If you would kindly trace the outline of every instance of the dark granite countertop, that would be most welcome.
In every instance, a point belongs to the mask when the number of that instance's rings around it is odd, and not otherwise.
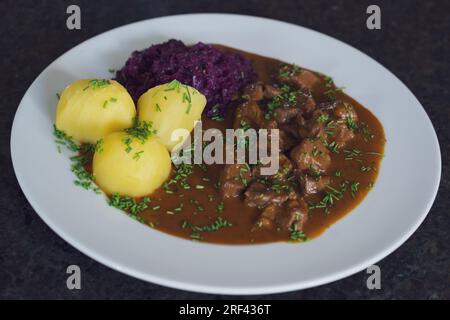
[[[449,170],[450,134],[449,78],[450,70],[450,1],[443,0],[411,1],[322,0],[306,1],[295,0],[267,1],[260,0],[234,1],[230,0],[152,1],[141,0],[115,1],[102,0],[92,1],[43,1],[3,0],[0,4],[2,15],[0,22],[0,67],[1,73],[0,96],[3,100],[0,106],[0,160],[2,176],[0,180],[0,298],[103,299],[196,299],[226,299],[226,296],[193,293],[171,289],[137,280],[112,270],[92,260],[69,245],[46,226],[27,202],[17,183],[11,164],[9,143],[12,120],[20,100],[30,84],[46,66],[63,53],[86,39],[112,28],[144,19],[175,14],[198,12],[216,12],[237,13],[267,17],[302,25],[335,37],[363,51],[383,64],[402,80],[420,100],[435,126],[441,146],[443,167],[440,191],[428,217],[415,234],[397,250],[379,263],[382,271],[382,290],[370,290],[365,287],[367,274],[363,272],[330,284],[302,291],[251,298],[276,299],[397,299],[401,298],[434,299],[450,299],[450,174]],[[66,9],[69,4],[79,4],[82,11],[82,31],[70,31],[65,28]],[[365,26],[367,5],[377,3],[382,9],[382,31],[370,31]],[[72,264],[80,265],[83,273],[82,289],[71,291],[66,288],[66,267]]]

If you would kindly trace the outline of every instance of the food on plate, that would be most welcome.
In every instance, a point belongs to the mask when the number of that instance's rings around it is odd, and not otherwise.
[[[198,44],[186,47],[181,41],[172,40],[134,53],[115,76],[127,89],[138,104],[137,118],[134,123],[124,121],[122,129],[107,125],[107,130],[98,131],[87,138],[81,135],[92,131],[78,130],[87,117],[92,127],[104,127],[109,120],[98,103],[102,101],[99,97],[114,81],[98,90],[84,90],[80,84],[73,95],[63,94],[61,103],[73,108],[64,121],[56,122],[58,139],[72,150],[80,150],[74,172],[87,188],[94,182],[109,196],[109,203],[145,224],[167,233],[192,240],[228,244],[246,244],[282,241],[301,242],[316,237],[358,205],[374,186],[380,167],[386,141],[382,125],[372,113],[337,87],[331,77],[290,63],[219,45]],[[258,139],[264,136],[263,132],[278,132],[268,140],[272,158],[278,165],[276,172],[265,174],[271,163],[245,161],[228,163],[170,162],[176,157],[168,155],[178,141],[170,141],[173,130],[182,128],[189,132],[200,118],[204,132],[211,128],[223,134],[218,140],[231,147],[232,155],[241,147],[248,153],[253,145],[249,137],[241,144],[225,139],[226,133],[231,128],[245,134],[253,128]],[[205,151],[210,147],[207,142],[194,140],[189,146],[193,150]],[[70,137],[84,143],[82,148],[76,147]],[[130,122],[135,112],[130,111],[127,118]]]
[[[181,144],[194,127],[196,121],[201,119],[201,116],[206,104],[206,100],[205,96],[195,89],[176,80],[174,80],[169,83],[157,86],[150,89],[139,98],[138,103],[138,113],[140,121],[145,121],[152,122],[157,135],[162,143],[171,151],[176,144]],[[184,130],[185,135],[178,129]]]
[[[60,96],[56,116],[56,127],[80,143],[94,143],[109,133],[133,126],[133,120],[136,114],[136,109],[133,100],[125,88],[116,81],[103,79],[82,79],[75,82],[66,87]]]
[[[169,154],[167,150],[154,134],[148,124],[145,124],[140,126],[109,134],[98,143],[93,157],[92,170],[95,183],[104,191],[108,194],[118,194],[133,197],[143,197],[151,194],[167,180],[171,170],[171,162]]]
[[[254,80],[255,74],[250,60],[243,56],[234,52],[225,52],[211,45],[200,43],[191,46],[187,46],[179,40],[171,40],[164,43],[151,46],[145,50],[133,52],[123,68],[117,72],[116,79],[127,88],[137,103],[140,96],[149,89],[158,85],[170,82],[175,79],[198,90],[206,96],[208,102],[205,114],[211,117],[223,114],[224,110],[244,86]]]

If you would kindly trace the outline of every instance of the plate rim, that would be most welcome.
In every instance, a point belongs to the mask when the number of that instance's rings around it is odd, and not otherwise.
[[[78,250],[92,259],[114,270],[140,280],[181,290],[187,290],[201,293],[235,295],[255,295],[279,293],[305,289],[322,285],[343,279],[363,270],[369,266],[382,260],[396,250],[414,234],[426,218],[434,203],[439,189],[442,172],[442,159],[439,140],[433,124],[422,104],[408,87],[399,78],[383,65],[362,51],[338,39],[321,32],[296,24],[269,18],[249,15],[222,13],[189,13],[164,16],[140,20],[104,31],[87,39],[72,47],[51,62],[35,79],[30,85],[24,94],[15,113],[11,129],[10,146],[11,160],[16,178],[25,197],[33,209],[49,228],[65,241]],[[161,19],[186,17],[187,16],[228,16],[246,19],[254,19],[274,23],[284,24],[303,29],[316,35],[330,39],[354,50],[369,59],[398,81],[413,97],[420,107],[420,111],[427,121],[427,125],[432,129],[433,137],[437,152],[437,178],[426,208],[415,222],[413,226],[388,247],[378,254],[354,266],[343,271],[338,271],[319,278],[299,283],[294,282],[288,285],[267,285],[242,288],[198,284],[188,281],[180,281],[142,272],[125,264],[113,261],[99,252],[91,249],[81,243],[75,238],[65,233],[63,229],[54,224],[50,217],[39,214],[44,210],[37,210],[39,204],[32,198],[31,194],[16,168],[13,143],[15,134],[16,120],[23,110],[23,101],[30,90],[52,64],[56,63],[73,49],[97,38],[107,33],[111,33],[119,29]]]

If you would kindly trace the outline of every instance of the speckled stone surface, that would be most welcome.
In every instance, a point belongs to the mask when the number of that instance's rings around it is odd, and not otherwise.
[[[106,0],[88,1],[42,1],[2,0],[0,4],[2,15],[0,22],[0,98],[0,163],[2,176],[0,180],[0,299],[225,299],[230,297],[186,292],[163,287],[137,280],[112,270],[94,261],[70,246],[47,227],[27,202],[16,181],[11,162],[9,144],[11,124],[21,98],[30,84],[47,65],[64,52],[83,41],[106,30],[139,20],[167,15],[196,12],[217,12],[238,13],[273,18],[305,26],[337,38],[363,51],[387,67],[407,85],[422,103],[435,126],[441,146],[443,167],[440,191],[428,217],[415,234],[397,250],[379,263],[382,271],[382,289],[371,291],[366,288],[366,272],[361,272],[348,278],[316,288],[282,294],[245,298],[272,299],[450,299],[450,188],[449,184],[450,120],[450,45],[450,1],[380,1],[350,0],[272,1],[240,0],[186,1],[110,1]],[[82,10],[82,31],[68,31],[65,26],[66,9],[69,4],[79,4]],[[365,26],[367,5],[377,3],[382,8],[382,31],[369,31]],[[66,266],[78,264],[82,270],[82,290],[70,292],[66,287]]]

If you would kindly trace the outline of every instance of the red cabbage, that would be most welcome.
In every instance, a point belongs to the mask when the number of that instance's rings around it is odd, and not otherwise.
[[[234,98],[241,88],[254,80],[255,74],[250,61],[241,55],[233,53],[224,53],[218,49],[200,42],[192,46],[187,46],[181,41],[172,39],[165,43],[154,45],[141,51],[135,51],[127,61],[124,67],[116,73],[116,80],[125,86],[135,101],[150,88],[176,79],[181,82],[195,88],[205,95],[208,102],[205,111],[207,115],[211,117],[223,114],[228,103]]]

